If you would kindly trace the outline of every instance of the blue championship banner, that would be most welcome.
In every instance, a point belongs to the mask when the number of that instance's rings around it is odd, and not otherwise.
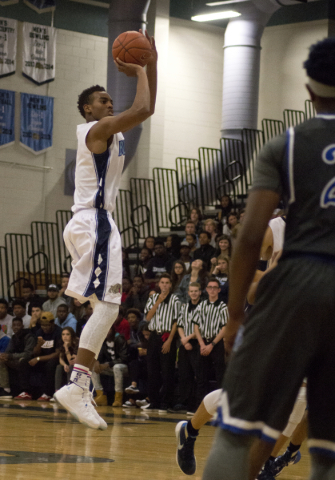
[[[38,13],[43,13],[53,11],[55,10],[55,0],[24,0],[24,3]]]
[[[36,155],[43,153],[52,147],[53,123],[53,109],[54,99],[51,97],[22,93],[21,94],[21,109],[20,142],[21,145]]]
[[[14,143],[15,137],[14,119],[15,109],[15,91],[0,90],[0,149]]]

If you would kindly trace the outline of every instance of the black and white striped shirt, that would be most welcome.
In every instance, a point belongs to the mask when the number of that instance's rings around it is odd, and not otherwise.
[[[203,338],[212,338],[216,336],[227,322],[228,318],[228,312],[227,305],[222,301],[218,300],[211,304],[209,300],[205,300],[199,304],[196,310],[194,317],[193,322],[199,326],[200,333]]]
[[[194,333],[194,325],[193,320],[195,315],[196,309],[199,304],[194,305],[191,301],[187,303],[182,305],[178,319],[177,326],[183,328],[186,337]]]
[[[171,332],[173,324],[177,321],[179,315],[180,307],[180,303],[177,296],[173,294],[169,294],[162,303],[160,303],[157,309],[155,314],[149,323],[149,331],[166,332]],[[160,294],[156,293],[149,297],[145,307],[144,312],[146,315],[156,302]]]

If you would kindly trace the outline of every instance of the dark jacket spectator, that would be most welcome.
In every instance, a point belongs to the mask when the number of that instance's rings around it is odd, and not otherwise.
[[[6,351],[9,360],[22,360],[20,359],[28,360],[32,357],[33,351],[35,344],[35,339],[30,330],[28,329],[22,329],[17,333],[13,335],[7,347]]]
[[[215,256],[215,248],[210,245],[211,237],[210,232],[202,231],[199,236],[200,248],[199,248],[195,250],[193,258],[196,259],[200,259],[204,261],[206,265],[207,270],[209,271],[211,266],[211,261],[210,263],[211,258]]]
[[[133,285],[125,301],[124,305],[127,310],[130,308],[135,308],[139,310],[143,313],[149,295],[150,289],[144,285],[143,279],[141,275],[136,275],[133,280]]]

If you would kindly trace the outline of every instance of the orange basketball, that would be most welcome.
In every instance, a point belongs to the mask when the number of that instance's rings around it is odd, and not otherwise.
[[[112,46],[112,54],[114,59],[118,58],[122,61],[126,63],[130,63],[137,64],[143,66],[147,64],[149,59],[151,55],[151,47],[150,43],[146,37],[142,34],[138,32],[134,31],[128,31],[119,35],[115,40]]]

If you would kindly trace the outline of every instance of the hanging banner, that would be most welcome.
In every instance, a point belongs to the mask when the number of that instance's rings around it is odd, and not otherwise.
[[[55,10],[55,0],[24,0],[24,3],[38,13],[43,13],[53,11]]]
[[[15,92],[6,90],[0,90],[0,148],[6,147],[14,143],[15,137],[14,117],[15,113]]]
[[[53,121],[53,109],[54,99],[51,97],[21,93],[21,113],[20,140],[20,144],[25,148],[37,155],[43,153],[47,150],[52,147]]]
[[[55,77],[56,43],[56,29],[52,27],[38,25],[25,22],[23,25],[23,75],[39,85],[52,81]]]
[[[16,67],[17,36],[17,21],[15,20],[0,17],[0,78],[10,75],[15,73]]]

